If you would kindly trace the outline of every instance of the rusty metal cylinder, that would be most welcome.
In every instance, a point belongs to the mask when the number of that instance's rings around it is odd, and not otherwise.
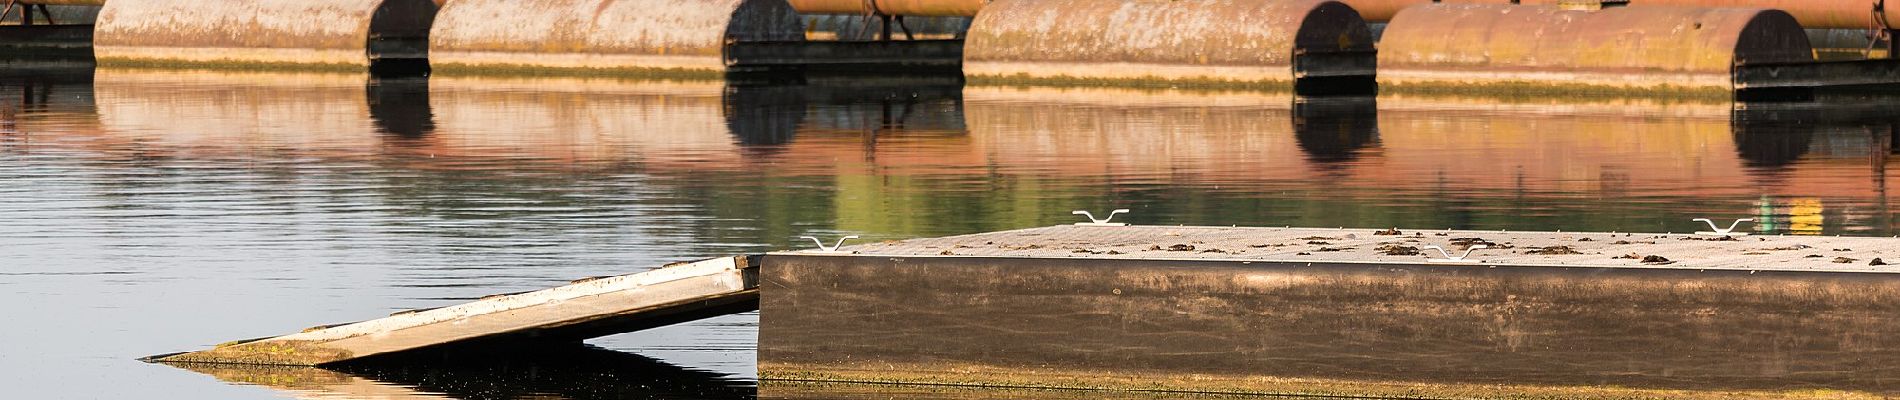
[[[107,0],[18,0],[18,4],[53,5],[72,5],[95,6],[101,6],[105,4]]]
[[[1357,13],[1340,2],[1315,0],[1173,0],[999,0],[977,17],[966,38],[964,72],[975,79],[1021,79],[1059,82],[1154,81],[1280,86],[1293,83],[1296,58],[1326,52],[1371,52],[1372,44],[1369,29]]]
[[[1627,7],[1727,7],[1776,9],[1789,12],[1802,26],[1813,29],[1867,29],[1876,27],[1880,20],[1900,24],[1900,7],[1883,7],[1880,0],[1629,0]],[[1388,21],[1401,10],[1410,7],[1437,3],[1448,4],[1499,4],[1556,5],[1560,0],[1341,0],[1359,11],[1367,21]]]
[[[790,0],[791,5],[802,14],[884,15],[911,16],[961,16],[965,17],[977,15],[991,0]]]
[[[479,68],[483,69],[540,68],[663,73],[724,72],[724,47],[732,42],[804,40],[798,14],[783,0],[453,0],[444,7],[431,34],[432,62],[437,69]]]
[[[1651,7],[1608,8],[1596,11],[1564,10],[1552,7],[1438,4],[1408,8],[1397,15],[1387,27],[1378,54],[1378,80],[1382,90],[1410,87],[1463,88],[1520,85],[1552,89],[1581,88],[1621,90],[1645,90],[1675,88],[1732,90],[1732,69],[1739,64],[1788,62],[1812,60],[1812,50],[1804,30],[1785,12],[1762,9]]]
[[[99,14],[94,33],[95,54],[101,63],[161,64],[170,63],[227,65],[231,64],[367,66],[377,59],[405,58],[418,59],[424,56],[428,26],[438,8],[432,0],[230,0],[211,4],[198,0],[108,1]]]

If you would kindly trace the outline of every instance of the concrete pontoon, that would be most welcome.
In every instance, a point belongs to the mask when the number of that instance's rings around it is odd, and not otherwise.
[[[1277,394],[1451,398],[1682,398],[1891,396],[1900,390],[1891,378],[1900,362],[1900,339],[1886,333],[1900,328],[1900,268],[1880,264],[1900,257],[1897,239],[1666,234],[1137,226],[1063,226],[851,246],[835,254],[793,252],[768,254],[762,267],[760,366],[762,379]],[[1441,246],[1454,256],[1484,245],[1463,261],[1451,261],[1426,246]]]

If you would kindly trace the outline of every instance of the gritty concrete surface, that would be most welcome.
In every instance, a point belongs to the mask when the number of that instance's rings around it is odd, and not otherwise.
[[[1884,238],[1756,235],[1734,237],[1673,233],[1543,232],[1397,229],[1397,235],[1388,230],[1355,229],[1170,226],[1082,226],[1068,225],[936,238],[927,238],[847,246],[841,250],[861,255],[889,256],[1075,258],[1422,264],[1445,257],[1425,246],[1440,246],[1456,256],[1473,244],[1486,244],[1491,247],[1475,251],[1466,261],[1474,265],[1710,269],[1872,272],[1900,272],[1900,268],[1877,263],[1900,262],[1900,239]],[[1685,222],[1686,229],[1701,223]]]

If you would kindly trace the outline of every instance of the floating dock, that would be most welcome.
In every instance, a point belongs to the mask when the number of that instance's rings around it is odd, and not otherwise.
[[[474,302],[442,308],[400,312],[385,318],[339,325],[315,327],[298,333],[255,340],[226,343],[209,350],[151,357],[149,361],[173,363],[228,363],[266,365],[317,366],[423,350],[487,344],[491,346],[513,342],[577,342],[583,339],[628,332],[758,309],[757,265],[746,257],[732,257],[671,265],[638,274],[584,279],[566,286],[526,293],[490,296]]]
[[[1888,334],[1900,326],[1900,268],[1882,264],[1900,257],[1900,240],[1883,238],[1695,235],[1690,234],[1133,226],[1062,226],[851,246],[834,253],[787,252],[767,255],[762,264],[760,376],[768,380],[864,382],[1346,396],[1600,398],[1875,397],[1899,394],[1900,339]]]
[[[443,308],[153,358],[162,362],[329,366],[432,349],[530,348],[755,309],[760,310],[760,378],[767,380],[1259,394],[1431,397],[1639,398],[1874,398],[1900,394],[1900,337],[1900,266],[1900,238],[1745,235],[1741,232],[1658,233],[1131,226],[1090,223],[709,260]]]

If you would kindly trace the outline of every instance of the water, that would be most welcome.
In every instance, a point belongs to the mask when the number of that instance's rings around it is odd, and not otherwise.
[[[1895,235],[1887,168],[1899,102],[1857,98],[1775,105],[1616,99],[1505,99],[1426,97],[1297,99],[1285,94],[1160,90],[963,87],[955,78],[758,80],[695,82],[560,78],[457,78],[379,81],[345,74],[108,70],[0,73],[0,334],[0,390],[9,398],[748,398],[754,390],[756,313],[589,341],[590,348],[552,349],[526,360],[484,365],[457,363],[360,370],[179,368],[135,362],[135,358],[470,300],[484,295],[544,288],[587,276],[629,273],[673,261],[804,246],[795,237],[858,234],[872,241],[1069,223],[1069,210],[1131,208],[1130,221],[1148,224],[1688,231],[1690,218],[1759,218],[1761,233]],[[762,398],[994,397],[948,390],[767,384]],[[1003,397],[1094,398],[1090,395],[1010,392]]]

